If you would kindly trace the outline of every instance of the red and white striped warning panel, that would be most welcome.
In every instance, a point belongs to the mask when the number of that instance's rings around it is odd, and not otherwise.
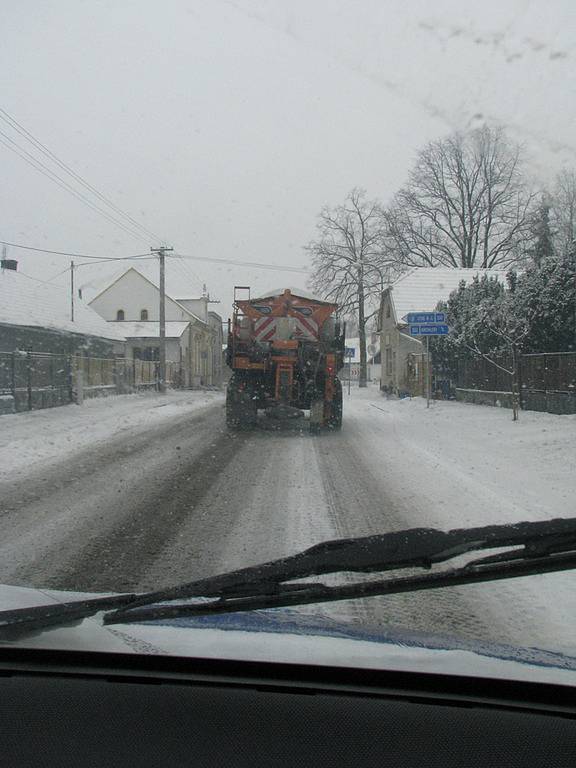
[[[300,339],[314,341],[318,340],[318,326],[316,322],[309,318],[297,317],[290,317],[292,328],[291,337],[294,339]],[[287,319],[267,316],[257,319],[254,324],[255,334],[255,340],[262,342],[271,341],[277,338],[277,321]]]
[[[295,329],[293,333],[293,337],[314,341],[318,340],[318,324],[310,318],[299,317],[294,319],[295,321]]]
[[[254,324],[255,332],[255,337],[257,341],[268,341],[273,338],[276,330],[275,322],[277,318],[268,316],[257,319]]]

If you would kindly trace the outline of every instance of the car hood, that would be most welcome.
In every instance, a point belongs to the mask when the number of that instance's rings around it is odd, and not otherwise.
[[[485,677],[500,679],[537,681],[576,686],[576,652],[557,652],[534,648],[520,648],[508,645],[389,628],[361,626],[338,621],[308,608],[304,610],[282,609],[156,621],[143,624],[104,625],[99,614],[69,626],[45,630],[17,640],[0,642],[0,659],[3,648],[13,647],[93,652],[159,654],[194,658],[286,663]],[[0,611],[96,597],[101,595],[0,585]]]

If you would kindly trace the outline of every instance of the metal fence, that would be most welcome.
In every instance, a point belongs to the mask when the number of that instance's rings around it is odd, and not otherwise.
[[[576,352],[560,352],[558,353],[538,353],[521,355],[517,375],[522,409],[562,414],[576,413]],[[477,402],[490,402],[485,398],[478,399],[474,393],[486,393],[503,402],[507,400],[498,396],[512,393],[512,375],[503,369],[513,370],[512,362],[509,357],[503,356],[496,360],[502,368],[481,357],[471,360],[460,359],[447,370],[442,370],[434,363],[433,379],[437,381],[441,379],[448,380],[450,390],[457,390],[461,398]]]
[[[470,389],[507,392],[512,390],[512,375],[508,371],[513,370],[512,361],[508,356],[500,356],[494,360],[500,367],[481,357],[470,360],[469,359],[459,360],[456,375],[457,386]]]
[[[84,398],[110,394],[125,394],[144,389],[158,389],[158,362],[135,360],[125,358],[101,358],[33,352],[14,351],[10,352],[0,352],[0,413],[15,412],[59,406],[77,401],[79,390]],[[182,386],[183,379],[181,365],[173,362],[166,362],[166,385],[173,388]]]
[[[529,410],[536,410],[562,414],[576,414],[576,352],[560,353],[528,354],[521,356],[519,376],[522,407]]]
[[[522,381],[524,387],[530,390],[576,392],[576,352],[561,353],[527,354],[522,356]]]

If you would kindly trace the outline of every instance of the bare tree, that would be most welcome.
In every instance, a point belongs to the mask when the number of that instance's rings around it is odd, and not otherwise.
[[[325,299],[338,303],[340,315],[353,315],[358,320],[360,347],[360,387],[366,387],[367,376],[366,325],[378,309],[380,295],[390,276],[391,262],[385,258],[383,247],[384,242],[383,213],[380,203],[373,200],[367,200],[365,191],[355,188],[348,195],[344,203],[333,208],[326,206],[320,212],[317,225],[318,237],[305,247],[312,259],[313,272],[310,281],[312,288]]]
[[[576,237],[576,171],[572,169],[564,169],[558,174],[551,198],[551,216],[557,253],[563,256],[571,252],[573,242]]]
[[[510,143],[502,130],[484,127],[467,133],[456,133],[446,138],[429,143],[419,154],[406,186],[398,192],[390,209],[386,213],[388,243],[399,263],[407,266],[492,267],[506,267],[518,260],[523,246],[530,235],[531,213],[536,195],[527,189],[523,178],[520,146]]]

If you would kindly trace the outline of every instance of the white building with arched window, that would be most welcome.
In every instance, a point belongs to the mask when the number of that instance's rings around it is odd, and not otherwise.
[[[165,299],[166,333],[166,361],[179,365],[181,385],[185,387],[218,386],[222,379],[221,349],[222,345],[222,328],[220,315],[208,311],[208,297],[193,298],[186,291],[186,286],[177,285],[185,298],[177,299],[167,293]],[[116,324],[127,340],[127,355],[136,359],[157,361],[159,354],[159,312],[160,294],[157,282],[134,267],[130,267],[115,277],[97,286],[84,286],[82,290],[91,308],[107,321]]]

